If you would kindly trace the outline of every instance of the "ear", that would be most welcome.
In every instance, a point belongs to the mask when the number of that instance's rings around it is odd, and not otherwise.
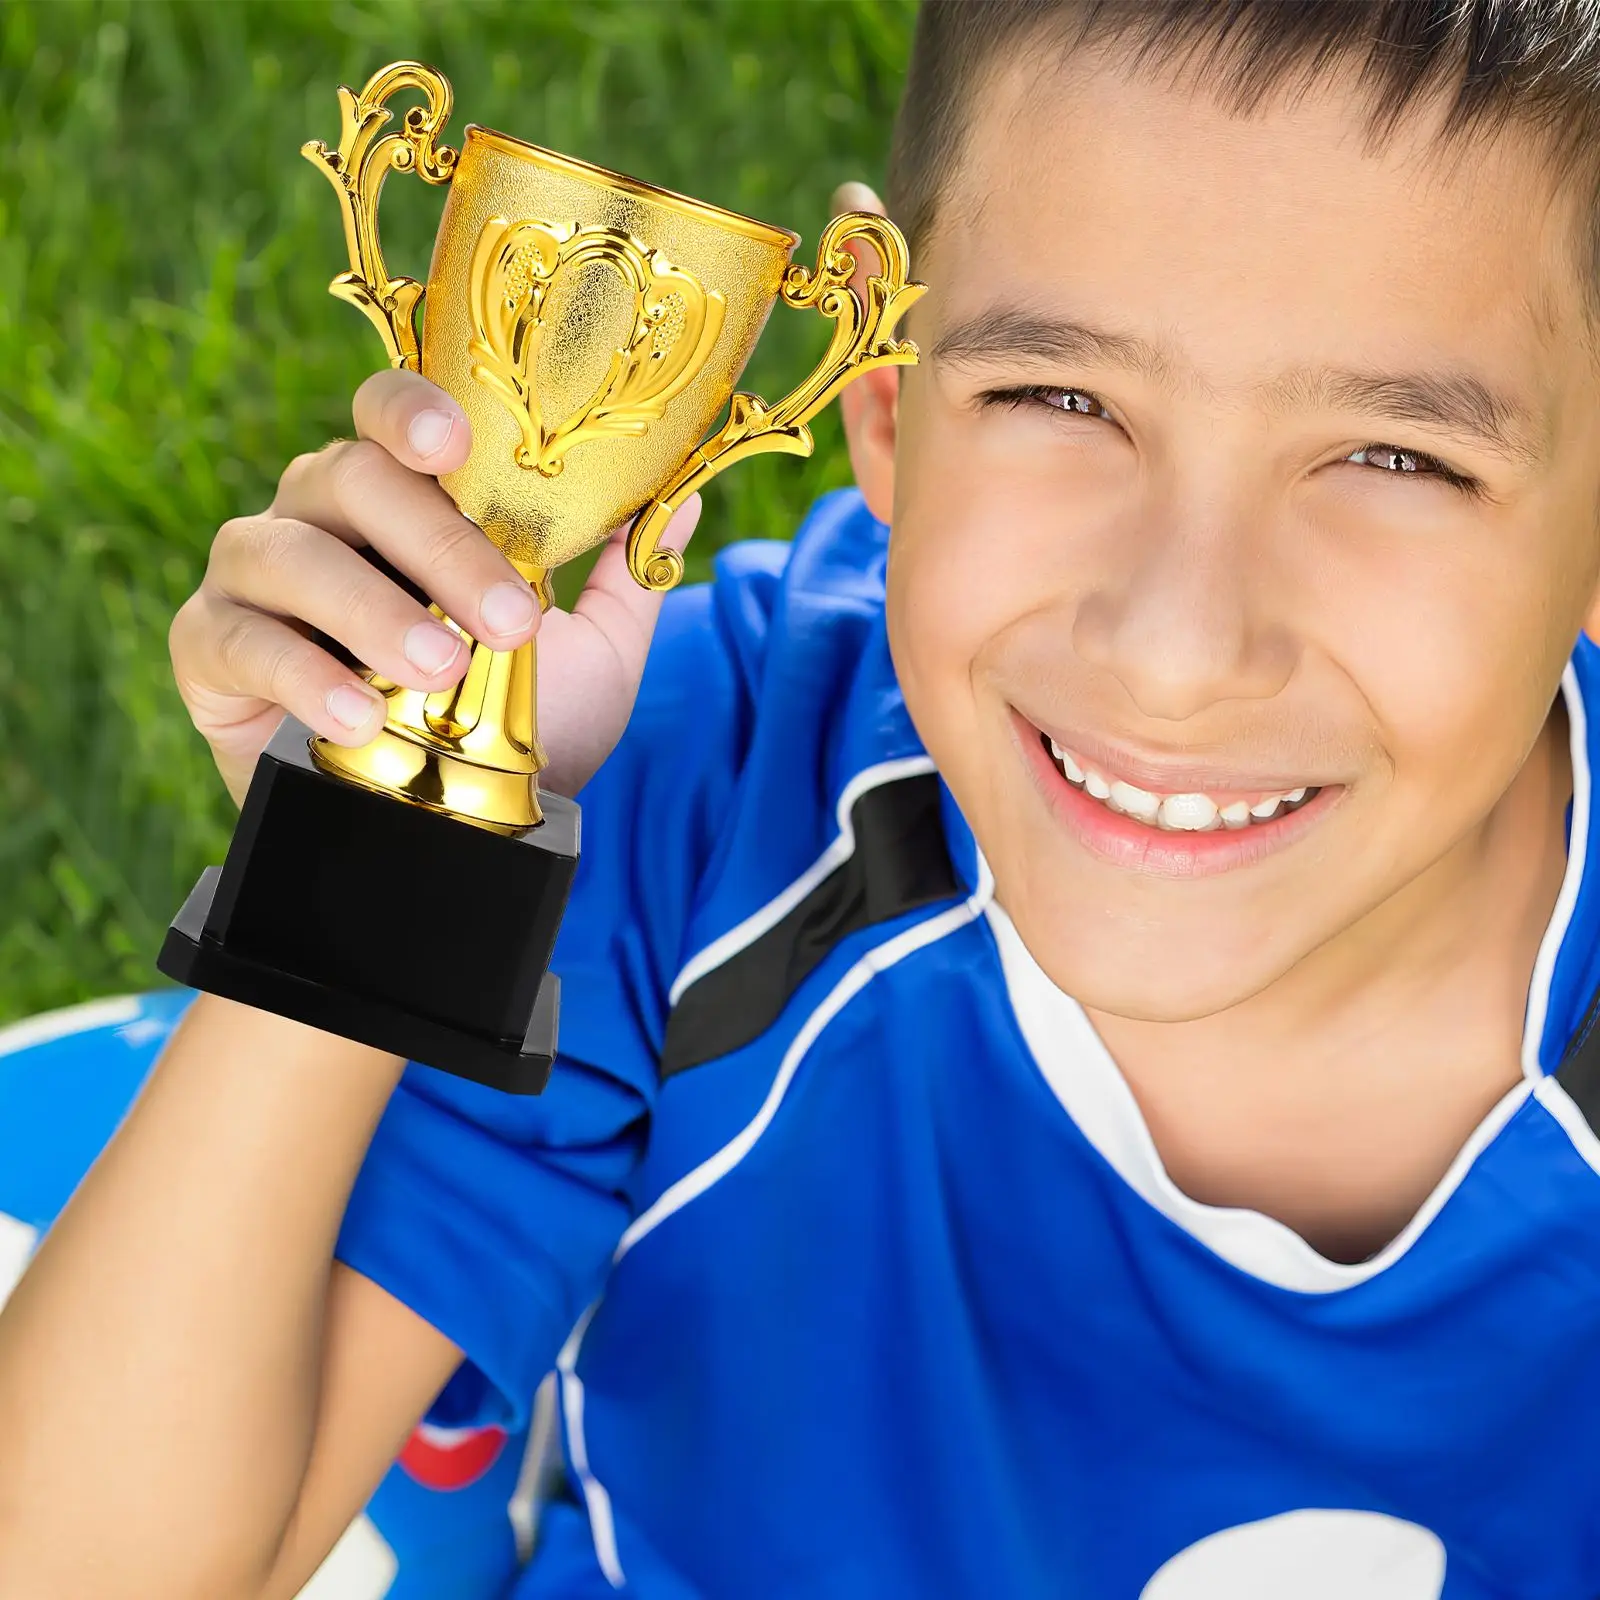
[[[855,479],[874,517],[887,526],[892,516],[899,368],[877,368],[853,380],[840,392],[839,403]],[[881,199],[866,185],[856,182],[841,183],[832,198],[832,212],[861,211],[886,215]],[[857,260],[851,286],[863,296],[867,277],[882,270],[874,252],[862,241],[850,241],[845,246]]]

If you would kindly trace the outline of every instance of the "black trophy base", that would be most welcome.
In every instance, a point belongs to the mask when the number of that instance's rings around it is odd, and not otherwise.
[[[207,867],[169,928],[157,963],[161,971],[188,986],[223,996],[517,1094],[537,1094],[545,1087],[556,1050],[559,1014],[559,979],[548,973],[539,990],[527,1031],[518,1047],[500,1039],[482,1039],[435,1021],[386,999],[352,994],[241,956],[203,936],[223,868]]]
[[[558,1042],[559,982],[547,969],[578,856],[579,808],[562,796],[540,795],[546,821],[519,835],[502,835],[348,783],[321,771],[310,756],[306,726],[287,718],[259,760],[224,866],[207,868],[170,927],[156,965],[170,978],[508,1092],[536,1095],[547,1082]]]

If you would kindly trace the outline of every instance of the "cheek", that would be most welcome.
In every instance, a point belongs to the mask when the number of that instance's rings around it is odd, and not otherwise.
[[[1081,602],[1125,565],[1130,520],[1138,521],[1130,502],[1127,463],[1105,440],[1086,431],[1063,436],[1051,420],[1015,414],[973,417],[951,402],[933,379],[920,373],[903,391],[896,473],[895,534],[890,563],[890,633],[909,702],[924,697],[923,683],[948,686],[957,671],[970,686],[1003,679],[1004,640],[1021,624],[1060,630],[1051,654],[1063,660],[1072,654],[1074,618]]]
[[[1501,537],[1470,546],[1459,537],[1433,544],[1412,528],[1410,539],[1378,540],[1379,548],[1367,549],[1356,536],[1344,539],[1316,589],[1319,632],[1328,657],[1363,699],[1402,809],[1393,820],[1407,828],[1422,821],[1424,838],[1469,827],[1491,809],[1522,763],[1545,720],[1580,620],[1575,579],[1549,551],[1530,548],[1526,539]]]
[[[1015,537],[1016,523],[1005,504],[1003,483],[974,472],[956,437],[943,438],[913,397],[903,408],[896,471],[896,499],[888,571],[888,627],[893,658],[914,722],[937,760],[954,754],[950,740],[968,741],[975,717],[974,668],[989,641],[1036,602],[1030,564]]]

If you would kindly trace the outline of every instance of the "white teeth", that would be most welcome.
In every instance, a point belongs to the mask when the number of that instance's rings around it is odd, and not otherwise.
[[[1161,823],[1174,831],[1204,831],[1216,825],[1220,809],[1207,795],[1196,793],[1187,793],[1165,797],[1159,803]]]
[[[1212,831],[1220,828],[1239,829],[1272,819],[1303,802],[1313,790],[1303,785],[1279,795],[1267,796],[1252,804],[1240,799],[1221,806],[1208,795],[1196,792],[1159,796],[1120,779],[1111,781],[1093,769],[1082,767],[1069,750],[1046,738],[1051,754],[1069,781],[1084,788],[1090,796],[1104,803],[1109,809],[1165,831]]]
[[[1109,804],[1142,822],[1149,824],[1154,823],[1158,813],[1162,808],[1163,802],[1155,796],[1121,780],[1111,783],[1108,800]]]

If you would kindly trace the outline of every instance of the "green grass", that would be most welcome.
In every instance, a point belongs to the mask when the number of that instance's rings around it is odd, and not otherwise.
[[[172,612],[198,580],[216,526],[267,504],[278,472],[292,456],[349,430],[348,396],[383,355],[366,321],[326,294],[327,279],[346,265],[336,204],[325,178],[297,154],[302,140],[339,134],[334,90],[397,58],[418,57],[444,70],[457,95],[451,135],[474,120],[794,228],[814,242],[834,183],[848,176],[880,181],[913,0],[289,0],[104,0],[8,0],[0,9],[0,791],[0,1021],[92,996],[159,985],[152,960],[167,922],[201,868],[225,851],[233,810],[170,682],[165,635]],[[737,469],[711,490],[690,576],[730,537],[788,535],[811,496],[848,478],[836,418],[826,418],[811,463],[771,457]],[[441,193],[399,178],[384,193],[385,248],[391,270],[423,273]],[[778,312],[747,377],[763,393],[793,382],[821,346],[819,323]]]

